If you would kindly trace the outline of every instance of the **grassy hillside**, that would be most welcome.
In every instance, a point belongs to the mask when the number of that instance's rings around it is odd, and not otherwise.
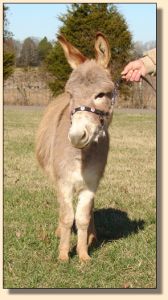
[[[69,263],[61,263],[57,260],[58,248],[58,241],[54,234],[58,217],[58,208],[54,191],[52,186],[37,165],[34,153],[34,140],[37,127],[42,115],[43,110],[7,107],[4,111],[4,288],[156,288],[156,200],[155,121],[155,114],[123,112],[118,112],[114,114],[113,122],[110,128],[111,146],[105,175],[101,182],[95,201],[95,219],[99,240],[96,246],[90,250],[91,262],[85,265],[80,263],[75,251],[76,235],[73,234],[71,242],[71,258]]]

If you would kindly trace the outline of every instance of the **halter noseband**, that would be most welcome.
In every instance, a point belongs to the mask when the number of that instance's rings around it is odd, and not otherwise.
[[[109,112],[105,112],[101,110],[95,109],[95,108],[82,105],[83,106],[80,106],[76,108],[71,111],[71,118],[76,112],[81,111],[85,111],[93,113],[98,115],[100,119],[101,124],[103,127],[104,123],[104,117],[105,117],[109,116]]]
[[[77,107],[72,110],[71,113],[71,117],[77,112],[81,111],[85,111],[93,113],[99,116],[100,122],[103,127],[104,123],[104,117],[108,117],[110,115],[109,112],[107,112],[97,109],[93,107],[89,107],[84,105]],[[117,84],[116,84],[114,89],[112,93],[111,104],[112,105],[116,104],[115,103],[116,98],[117,94],[117,86],[118,88]]]

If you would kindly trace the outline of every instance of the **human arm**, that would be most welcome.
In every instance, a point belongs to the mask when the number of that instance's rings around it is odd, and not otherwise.
[[[156,73],[156,48],[155,48],[145,52],[143,57],[137,60],[131,62],[127,64],[122,72],[121,71],[122,78],[126,79],[128,81],[139,81],[141,77],[141,76],[145,76],[147,74],[155,75]]]

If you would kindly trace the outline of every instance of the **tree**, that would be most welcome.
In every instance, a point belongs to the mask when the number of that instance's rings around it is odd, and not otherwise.
[[[22,67],[35,66],[39,65],[38,64],[38,56],[37,47],[34,41],[30,38],[26,38],[23,43],[21,52],[20,57],[18,61],[18,65]]]
[[[15,58],[13,41],[12,38],[13,35],[12,34],[8,29],[8,27],[9,23],[7,19],[7,15],[8,7],[6,6],[4,6],[3,11],[4,22],[3,39],[3,44],[4,48],[3,55],[3,70],[4,80],[5,80],[13,73],[14,69]]]
[[[59,18],[63,24],[59,31],[86,56],[90,58],[94,56],[94,44],[96,32],[100,31],[106,35],[110,44],[112,55],[111,62],[113,78],[114,80],[120,76],[120,73],[124,65],[131,59],[132,39],[131,33],[129,32],[128,27],[122,15],[117,10],[116,5],[104,3],[100,4],[91,4],[87,3],[83,4],[78,4],[76,3],[71,5],[66,14],[59,17]],[[55,95],[61,92],[69,75],[71,70],[66,61],[62,50],[59,44],[56,42],[46,61],[47,70],[56,78],[50,85],[51,89]]]
[[[153,41],[149,41],[144,44],[143,46],[143,50],[146,51],[147,51],[153,48],[156,48],[156,42],[154,39]]]
[[[134,50],[136,58],[139,58],[143,56],[143,45],[142,41],[136,41],[134,44]]]
[[[3,36],[4,40],[6,40],[12,38],[13,35],[12,32],[10,32],[8,28],[9,22],[7,18],[7,13],[9,9],[5,4],[3,7],[3,24],[4,22],[3,26],[4,24]]]
[[[20,55],[22,47],[22,45],[21,41],[13,39],[15,40],[13,40],[15,55],[15,62],[16,68],[18,66],[18,62]]]
[[[38,50],[39,61],[42,62],[43,62],[51,50],[52,49],[52,45],[47,39],[47,37],[45,37],[39,42],[38,46],[37,50]]]
[[[13,71],[14,59],[14,54],[9,52],[5,52],[4,54],[3,63],[3,76],[5,81],[10,75],[12,75]]]

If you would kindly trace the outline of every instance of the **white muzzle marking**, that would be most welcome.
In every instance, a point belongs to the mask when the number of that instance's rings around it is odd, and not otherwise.
[[[72,145],[77,148],[83,148],[87,146],[94,138],[95,136],[95,132],[98,132],[97,124],[94,123],[92,119],[91,119],[86,115],[80,115],[85,113],[84,112],[80,113],[81,112],[77,113],[73,116],[72,124],[69,131],[68,137]]]

